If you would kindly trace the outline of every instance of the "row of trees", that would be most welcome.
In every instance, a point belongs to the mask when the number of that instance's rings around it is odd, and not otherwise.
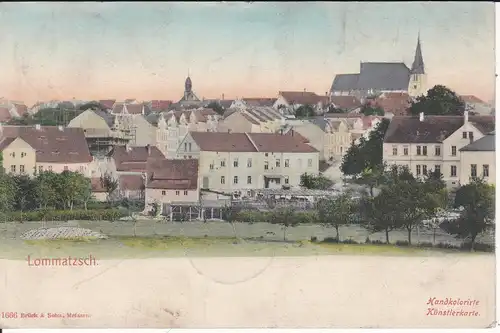
[[[34,177],[30,177],[26,175],[13,175],[0,172],[0,211],[6,212],[13,211],[27,211],[41,209],[49,209],[72,210],[77,205],[86,209],[89,202],[93,199],[91,183],[90,179],[77,172],[65,171],[59,174],[54,172],[46,171],[38,174]],[[102,185],[108,193],[108,200],[117,187],[117,182],[106,174],[101,180]]]

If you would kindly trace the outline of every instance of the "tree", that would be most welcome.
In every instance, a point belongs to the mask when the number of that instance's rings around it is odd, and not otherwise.
[[[327,109],[327,113],[345,113],[348,112],[344,109],[335,107],[334,105],[329,105]]]
[[[366,228],[371,232],[376,232],[385,231],[386,244],[390,244],[390,240],[389,236],[390,232],[398,227],[398,217],[395,209],[398,203],[395,193],[389,188],[386,187],[381,190],[380,194],[375,197],[372,197],[365,195],[360,199],[359,211]]]
[[[222,208],[221,213],[221,218],[231,224],[235,238],[238,239],[238,238],[234,222],[235,222],[238,214],[241,210],[241,208],[230,204],[231,205],[226,205]]]
[[[340,235],[339,230],[340,226],[352,223],[355,210],[355,205],[350,192],[348,191],[334,197],[324,198],[319,201],[317,205],[318,222],[325,226],[333,226],[336,231],[336,239],[338,243],[340,240]]]
[[[59,176],[51,171],[45,171],[38,174],[36,178],[35,192],[38,204],[40,209],[46,209],[49,207],[54,207],[58,201],[58,193],[57,191]]]
[[[356,179],[356,183],[367,186],[371,197],[374,197],[374,189],[385,182],[385,177],[386,175],[384,171],[385,165],[380,165],[373,168],[365,168],[362,172],[360,177]]]
[[[300,176],[300,186],[309,189],[327,190],[328,189],[333,185],[333,181],[320,173],[319,175],[316,175],[305,173]]]
[[[0,171],[0,213],[6,213],[13,210],[15,206],[16,186],[14,179],[8,174]]]
[[[357,175],[367,168],[372,169],[382,165],[383,147],[383,140],[390,122],[388,119],[382,119],[370,133],[367,140],[362,137],[358,144],[353,143],[344,156],[340,167],[343,174],[346,175]]]
[[[85,103],[79,106],[78,109],[81,111],[85,111],[89,109],[96,110],[105,111],[106,109],[100,102],[96,101],[90,101],[92,102]]]
[[[23,211],[28,210],[35,208],[36,204],[35,191],[36,186],[36,182],[27,175],[18,175],[13,177],[16,189],[15,194],[15,210],[21,211],[20,218],[23,223]]]
[[[298,107],[295,111],[295,117],[298,118],[307,118],[312,117],[315,115],[314,108],[310,105],[306,104]]]
[[[89,184],[90,180],[86,178],[81,174],[77,172],[69,171],[65,170],[60,174],[58,176],[58,184],[57,188],[58,192],[61,196],[62,201],[64,204],[64,209],[68,208],[72,211],[75,201],[81,201],[82,196],[84,195],[88,189]]]
[[[495,187],[486,183],[480,179],[474,179],[472,182],[459,188],[456,193],[454,207],[464,207],[460,217],[457,221],[457,229],[454,233],[458,236],[464,238],[470,238],[471,252],[474,248],[475,241],[478,235],[486,230],[493,225],[493,221],[495,217]]]
[[[299,223],[296,217],[295,209],[291,206],[280,208],[274,212],[273,213],[273,218],[271,223],[275,224],[282,225],[283,231],[283,238],[285,242],[287,240],[286,235],[287,228],[296,226]]]
[[[427,115],[462,115],[466,107],[464,101],[451,90],[443,85],[436,85],[428,91],[426,96],[418,96],[415,101],[412,102],[408,110],[411,115],[418,115],[423,112]]]
[[[372,115],[379,116],[383,116],[385,115],[385,111],[381,108],[380,107],[367,104],[363,105],[360,111],[360,113],[366,116],[370,116]]]
[[[211,101],[207,106],[207,108],[209,108],[216,112],[217,114],[222,115],[224,114],[224,109],[221,104],[215,101]]]
[[[102,175],[100,179],[101,185],[105,190],[106,192],[106,199],[108,203],[109,205],[111,201],[111,197],[114,192],[118,187],[118,181],[112,177],[109,173],[106,173]]]

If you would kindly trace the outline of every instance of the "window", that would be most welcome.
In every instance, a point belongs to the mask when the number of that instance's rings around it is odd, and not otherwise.
[[[416,174],[418,177],[421,173],[421,166],[420,165],[416,165]]]
[[[26,153],[25,152],[21,152],[21,158],[26,156]]]
[[[38,168],[39,169],[39,173],[42,173],[43,171],[43,166],[40,165]]]
[[[11,165],[11,172],[14,172],[15,174],[16,170],[16,166],[15,165]]]
[[[48,168],[51,173],[52,171],[52,165],[48,165],[50,166]]]
[[[284,167],[289,167],[289,159],[285,159],[284,165],[286,166]]]
[[[84,170],[84,166],[80,166],[79,168],[80,172],[82,172],[83,174]]]
[[[247,161],[247,167],[252,167],[252,160],[250,157]]]
[[[427,146],[422,146],[422,154],[423,156],[427,156]]]
[[[452,177],[456,177],[457,173],[457,167],[454,165],[452,165],[450,169],[450,176]]]
[[[441,154],[441,147],[439,146],[435,146],[435,156],[440,156]]]
[[[268,157],[268,153],[265,153],[265,157]]]
[[[185,196],[188,195],[188,191],[185,190],[184,193]]]
[[[220,162],[220,166],[223,167],[225,167],[226,163],[226,161],[225,160],[221,160]]]
[[[471,169],[470,173],[471,177],[477,177],[477,165],[475,164],[471,164]]]
[[[467,137],[467,132],[463,132],[463,136],[462,134],[463,139],[466,139]]]
[[[407,156],[409,151],[408,152],[408,147],[404,147],[403,149],[403,153],[406,157]]]
[[[451,154],[452,156],[456,156],[457,154],[457,148],[456,146],[452,146],[451,149]]]
[[[247,176],[247,184],[251,184],[252,182],[252,177],[251,176]]]
[[[280,167],[280,161],[278,158],[276,161],[276,167]]]
[[[238,176],[234,176],[233,179],[233,184],[238,184]]]
[[[312,167],[312,164],[313,160],[312,159],[308,159],[308,167]]]
[[[214,169],[214,165],[212,162],[209,166],[210,170],[213,170]]]
[[[24,173],[25,171],[25,166],[24,165],[20,165],[20,171],[19,169],[20,173]]]
[[[437,173],[435,174],[441,174],[440,165],[435,165],[435,169],[433,170]]]
[[[422,173],[423,175],[427,175],[427,165],[422,165]]]
[[[15,157],[15,152],[12,152],[10,155],[13,157]]]
[[[238,164],[238,159],[234,159],[233,164],[234,167],[238,167],[239,163]]]
[[[269,163],[270,162],[266,161],[264,163],[264,169],[267,170],[269,169]]]
[[[180,191],[175,191],[175,193],[178,197],[180,195]]]
[[[68,169],[69,171],[68,166],[64,166],[64,171],[68,171]]]
[[[289,177],[287,176],[284,177],[284,182],[285,184],[289,184]]]
[[[421,146],[417,146],[416,149],[417,149],[416,152],[417,155],[421,155]]]
[[[184,146],[184,151],[187,151],[187,144],[185,141]]]
[[[192,147],[192,143],[188,143],[188,149],[191,153]]]
[[[220,181],[221,184],[225,184],[225,176],[221,176]]]
[[[483,166],[483,177],[489,177],[489,165],[485,164]]]
[[[474,140],[474,136],[473,132],[469,132],[469,139],[473,141]]]
[[[162,195],[166,195],[166,191],[164,189],[162,192]]]
[[[392,155],[395,156],[399,153],[398,152],[397,146],[393,146],[392,149]]]

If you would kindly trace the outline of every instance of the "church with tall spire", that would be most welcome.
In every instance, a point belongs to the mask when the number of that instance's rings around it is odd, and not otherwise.
[[[405,93],[412,97],[419,96],[425,94],[427,90],[426,83],[426,76],[420,36],[419,32],[412,66],[410,68],[403,62],[360,62],[360,73],[340,74],[336,75],[331,86],[330,91],[330,96],[354,96],[362,100],[371,96],[376,96],[382,93],[394,92]]]

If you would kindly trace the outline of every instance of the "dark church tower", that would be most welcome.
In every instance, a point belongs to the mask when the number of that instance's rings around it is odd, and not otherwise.
[[[411,69],[410,73],[410,77],[408,90],[408,94],[413,97],[422,95],[426,93],[426,78],[425,67],[422,52],[420,37],[420,32],[417,39],[417,44],[415,52],[414,59]]]

